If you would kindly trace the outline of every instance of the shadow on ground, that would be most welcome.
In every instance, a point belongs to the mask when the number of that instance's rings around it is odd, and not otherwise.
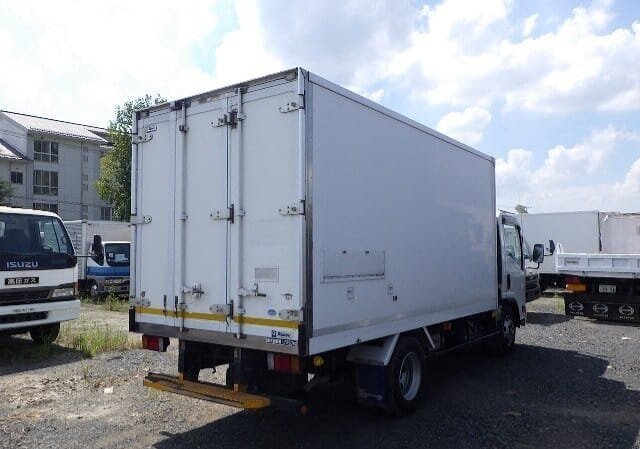
[[[41,345],[34,342],[30,339],[23,336],[0,336],[0,375],[4,375],[60,365],[77,361],[84,358],[82,352],[74,349],[61,346],[54,343]]]
[[[270,448],[309,447],[385,448],[389,447],[472,448],[633,448],[640,428],[640,392],[627,389],[623,383],[603,378],[609,362],[604,359],[569,351],[520,344],[511,356],[498,358],[479,353],[454,354],[437,360],[430,365],[429,392],[427,402],[415,413],[402,418],[392,418],[379,411],[361,408],[344,395],[321,392],[312,397],[310,404],[315,413],[305,417],[272,411],[255,413],[240,412],[185,433],[161,434],[167,438],[154,446],[159,449],[210,447],[223,448],[261,447]]]

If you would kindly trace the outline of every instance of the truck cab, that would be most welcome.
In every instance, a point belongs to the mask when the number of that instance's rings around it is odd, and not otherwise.
[[[524,324],[526,319],[526,302],[531,294],[532,295],[527,262],[542,263],[544,256],[544,245],[535,243],[533,250],[529,249],[526,241],[523,236],[522,227],[516,215],[502,212],[498,216],[498,234],[499,238],[498,249],[499,255],[498,259],[499,269],[499,297],[502,306],[510,305],[517,325]],[[533,281],[537,284],[535,277]]]
[[[130,241],[103,241],[101,235],[96,234],[93,238],[93,240],[87,261],[86,270],[86,277],[90,295],[95,297],[101,294],[129,294]]]
[[[71,241],[63,223],[55,213],[26,209],[17,209],[0,206],[0,334],[18,334],[28,332],[37,343],[51,342],[57,338],[61,322],[78,318],[81,303],[77,298],[77,276],[76,267],[77,261]]]

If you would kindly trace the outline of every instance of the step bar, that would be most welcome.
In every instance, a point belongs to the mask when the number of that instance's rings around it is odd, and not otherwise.
[[[150,373],[143,379],[143,385],[147,387],[191,397],[205,400],[243,409],[255,410],[267,408],[272,405],[272,399],[268,397],[252,394],[240,391],[235,391],[220,385],[206,382],[196,382],[180,379],[179,377],[156,373]]]

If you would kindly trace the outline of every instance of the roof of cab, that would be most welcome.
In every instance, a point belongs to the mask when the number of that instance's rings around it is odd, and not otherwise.
[[[33,215],[48,216],[53,217],[60,218],[56,213],[51,212],[39,210],[22,208],[17,208],[6,206],[0,206],[0,213],[11,214]]]

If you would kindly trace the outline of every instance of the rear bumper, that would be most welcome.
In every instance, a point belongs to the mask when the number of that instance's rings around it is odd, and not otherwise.
[[[0,306],[0,331],[27,328],[40,325],[54,323],[71,320],[78,318],[80,310],[80,301],[76,299],[71,300],[41,303],[32,304]]]
[[[148,387],[205,400],[245,409],[259,409],[269,407],[271,401],[268,397],[251,394],[240,391],[235,391],[222,386],[206,382],[195,382],[181,379],[178,377],[155,373],[150,373],[143,379],[143,384]]]

